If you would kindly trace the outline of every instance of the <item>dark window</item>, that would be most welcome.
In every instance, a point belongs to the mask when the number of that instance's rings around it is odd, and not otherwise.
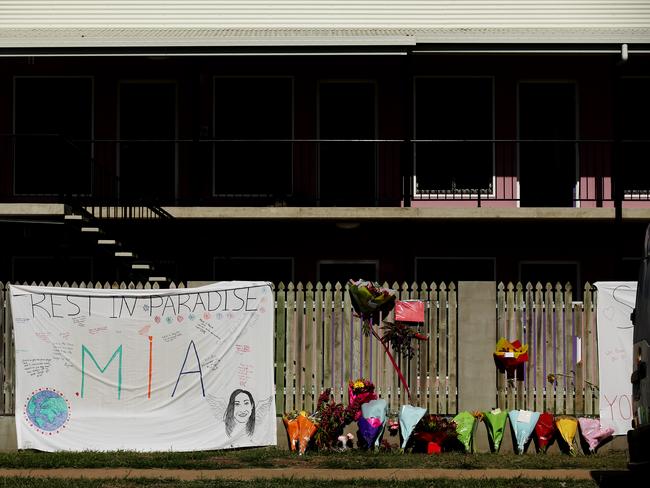
[[[91,176],[92,172],[91,150],[92,126],[92,80],[88,78],[15,78],[15,121],[14,130],[16,134],[15,151],[15,193],[20,194],[73,195],[78,194],[89,194],[92,190]]]
[[[558,281],[564,287],[567,282],[571,284],[574,291],[573,297],[579,296],[580,292],[579,268],[578,263],[570,262],[520,262],[520,280],[524,286],[529,282],[535,287],[539,281],[545,290],[547,283],[551,283],[554,290]]]
[[[650,116],[650,78],[637,78],[635,79],[621,79],[621,138],[630,142],[623,142],[621,149],[622,170],[624,189],[628,192],[634,194],[640,191],[647,196],[650,189]]]
[[[576,89],[573,83],[521,83],[519,89],[519,138],[523,140],[539,140],[540,142],[519,143],[519,172],[521,205],[537,207],[573,207],[574,193],[576,182],[576,148],[574,140],[576,136]]]
[[[120,143],[120,197],[129,200],[147,199],[148,201],[169,202],[173,199],[175,191],[175,145],[173,141],[176,136],[176,85],[172,83],[134,83],[121,83],[120,90],[120,138],[126,141]]]
[[[267,142],[275,140],[290,140],[293,136],[293,88],[291,78],[214,78],[214,138],[221,140],[242,140],[246,142],[215,142],[214,147],[214,194],[219,195],[248,195],[282,197],[290,194],[292,190],[292,144],[288,142]]]
[[[376,281],[378,277],[378,263],[375,261],[323,261],[318,263],[318,279],[323,285],[329,281],[333,286],[337,281],[344,285],[351,279],[355,280],[362,279],[372,281]]]
[[[220,281],[242,280],[257,281],[269,281],[277,285],[280,282],[287,283],[293,280],[293,260],[290,258],[274,258],[214,257],[214,279]]]
[[[415,82],[415,131],[416,139],[433,140],[491,140],[493,136],[493,119],[492,80],[485,78],[417,78]],[[422,142],[415,145],[417,193],[459,191],[464,190],[487,191],[491,189],[493,174],[493,144],[489,142]]]
[[[58,282],[62,283],[66,281],[70,284],[75,281],[78,282],[92,281],[93,277],[93,260],[89,257],[71,257],[67,256],[51,257],[26,257],[21,256],[13,258],[13,281],[19,282],[38,283],[42,282],[46,283],[50,281],[53,283]]]
[[[319,184],[321,204],[342,206],[349,205],[374,205],[376,197],[376,173],[375,164],[376,148],[374,142],[321,142],[319,146]],[[375,84],[366,82],[352,83],[327,82],[320,85],[319,102],[319,139],[346,141],[353,140],[371,140],[375,138]]]
[[[416,258],[416,282],[437,283],[445,282],[448,285],[451,281],[457,285],[459,281],[495,281],[495,259],[484,258]]]

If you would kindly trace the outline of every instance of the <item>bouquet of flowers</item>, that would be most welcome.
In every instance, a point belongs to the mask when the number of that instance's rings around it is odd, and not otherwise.
[[[394,436],[400,433],[400,425],[399,418],[398,414],[394,413],[389,413],[387,424],[388,431],[391,436]]]
[[[417,407],[409,405],[402,405],[400,409],[399,418],[399,423],[402,439],[401,449],[405,448],[415,428],[424,416],[426,412],[426,408]]]
[[[291,451],[295,451],[299,445],[299,455],[304,454],[311,439],[317,429],[318,424],[316,418],[303,411],[298,413],[294,411],[285,414],[283,417],[283,422],[287,430],[289,437]]]
[[[605,428],[601,426],[600,419],[594,418],[583,418],[578,419],[580,430],[582,435],[589,447],[589,452],[594,453],[600,444],[606,439],[610,438],[614,432],[614,428]]]
[[[377,399],[377,396],[375,392],[375,385],[369,380],[361,378],[356,380],[350,380],[348,383],[348,396],[349,404],[348,409],[354,421],[358,420],[361,415],[361,406],[369,401]]]
[[[430,454],[433,453],[440,453],[444,444],[448,441],[457,437],[457,430],[455,422],[438,415],[432,414],[427,414],[419,421],[415,429],[413,436],[416,442],[421,445],[426,445],[426,452]]]
[[[377,399],[363,404],[361,407],[362,414],[358,420],[359,434],[365,445],[370,448],[379,446],[385,428],[387,417],[387,404],[385,399]]]
[[[414,356],[415,352],[412,345],[413,340],[427,341],[428,337],[418,332],[417,328],[413,328],[400,322],[394,322],[384,321],[381,327],[383,334],[380,340],[384,343],[389,343],[397,354],[401,354],[405,358],[410,359]]]
[[[563,441],[566,443],[566,447],[568,448],[569,454],[574,455],[576,454],[574,443],[575,436],[577,432],[578,425],[578,421],[572,417],[562,416],[556,419],[555,423]]]
[[[328,388],[319,396],[315,415],[318,420],[317,430],[314,434],[314,439],[316,447],[320,449],[329,448],[336,446],[339,436],[342,435],[344,427],[350,422],[349,416],[346,411],[346,408],[340,403],[335,403],[331,395],[331,389]]]
[[[537,447],[540,452],[544,452],[547,450],[548,446],[552,440],[556,430],[553,414],[547,412],[540,414],[540,415],[534,429],[537,439]]]
[[[514,373],[515,369],[522,367],[524,363],[528,360],[528,345],[522,345],[519,340],[516,340],[511,343],[503,337],[499,339],[496,345],[494,354],[493,354],[495,363],[501,372],[507,372],[509,378],[514,377]],[[523,370],[522,374],[517,376],[521,379],[523,379]]]
[[[290,449],[295,452],[297,449],[300,436],[298,421],[299,412],[293,411],[292,412],[288,412],[283,415],[283,422],[288,433]]]
[[[387,313],[391,311],[395,303],[396,295],[396,291],[388,288],[381,287],[378,283],[362,280],[349,280],[349,291],[355,311],[363,318],[364,326],[364,334],[370,335],[370,327],[369,320],[371,315],[377,312]]]
[[[507,417],[507,412],[498,408],[484,413],[483,420],[485,424],[488,435],[488,439],[492,452],[498,452],[504,434]]]
[[[458,441],[463,445],[466,453],[470,453],[474,451],[473,444],[473,436],[477,423],[476,418],[471,412],[464,411],[456,415],[453,419],[456,425]]]
[[[540,415],[538,412],[534,412],[523,410],[513,410],[509,412],[510,423],[514,433],[517,446],[517,450],[519,454],[523,454],[525,447],[529,440]]]

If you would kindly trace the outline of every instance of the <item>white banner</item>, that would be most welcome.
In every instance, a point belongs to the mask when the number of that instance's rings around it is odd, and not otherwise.
[[[613,427],[616,435],[624,435],[631,429],[632,409],[632,387],[630,379],[632,371],[633,337],[633,328],[630,318],[635,303],[637,282],[598,282],[594,284],[598,288],[597,317],[600,411],[601,424],[605,427]]]
[[[277,444],[274,393],[273,326],[274,302],[270,285],[260,282],[223,282],[199,288],[168,290],[115,290],[11,286],[11,303],[16,347],[16,420],[18,447],[48,451],[82,450],[188,451]]]

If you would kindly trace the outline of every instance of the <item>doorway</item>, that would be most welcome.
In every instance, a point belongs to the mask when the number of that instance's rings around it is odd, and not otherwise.
[[[574,207],[577,177],[576,165],[577,159],[576,140],[576,87],[574,83],[566,82],[525,82],[519,84],[519,139],[538,142],[523,142],[519,144],[519,164],[520,206],[525,207]]]
[[[119,178],[120,198],[127,200],[134,200],[146,199],[152,202],[161,203],[173,202],[176,188],[176,116],[176,84],[172,82],[155,83],[151,82],[123,82],[120,86],[119,111],[119,137],[121,141],[119,145]]]
[[[373,142],[321,142],[319,146],[319,190],[321,206],[374,206],[376,202],[376,148]],[[376,128],[376,103],[375,84],[371,82],[321,82],[319,94],[319,139],[336,140],[375,140]]]

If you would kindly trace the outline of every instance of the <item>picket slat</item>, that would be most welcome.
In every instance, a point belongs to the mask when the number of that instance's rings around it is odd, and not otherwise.
[[[555,287],[554,306],[554,323],[553,325],[554,339],[553,349],[555,358],[555,363],[553,371],[556,375],[556,380],[554,383],[556,392],[555,401],[555,412],[562,413],[566,412],[564,403],[565,389],[564,387],[566,379],[565,359],[564,340],[564,325],[563,314],[564,310],[562,288],[561,284],[557,283]]]
[[[572,304],[572,288],[570,283],[565,284],[564,309],[564,343],[565,347],[564,351],[565,361],[566,386],[565,391],[565,412],[568,414],[573,414],[575,410],[574,405],[575,379],[575,358],[573,354],[574,348],[573,330],[574,326]]]
[[[440,304],[439,315],[439,372],[440,398],[437,412],[444,414],[448,412],[448,382],[447,378],[448,372],[447,336],[448,326],[448,316],[446,286],[443,281],[440,286],[440,291],[439,300]]]
[[[315,342],[314,337],[315,333],[314,312],[314,295],[312,282],[306,283],[305,300],[305,333],[304,338],[305,342],[304,349],[304,384],[305,391],[304,396],[304,406],[307,411],[315,410],[314,399],[315,390],[314,386]]]
[[[343,296],[341,283],[337,282],[335,285],[334,298],[333,329],[334,341],[333,356],[334,364],[333,373],[334,387],[332,392],[336,402],[342,402],[343,387],[344,383],[342,358],[343,352],[343,329],[342,316],[343,318],[342,308]]]
[[[534,301],[533,287],[531,283],[527,283],[525,295],[525,340],[529,348],[529,360],[526,364],[526,375],[525,379],[526,385],[526,398],[525,409],[530,410],[536,410],[534,387],[535,371],[534,367],[535,361],[535,350],[534,346],[535,336],[535,326],[533,321],[534,315],[533,305]]]
[[[592,318],[593,314],[591,309],[592,303],[591,287],[588,281],[584,288],[584,342],[586,347],[583,350],[583,355],[585,379],[586,386],[585,391],[585,414],[592,415],[594,411],[593,389],[590,385],[593,379],[592,366],[593,361],[591,344],[592,338]]]
[[[287,349],[286,358],[286,376],[285,380],[286,390],[286,405],[287,411],[293,411],[296,407],[295,399],[296,395],[296,383],[295,385],[296,374],[296,312],[295,308],[296,304],[296,297],[294,285],[291,281],[287,286],[286,301],[287,310],[286,329],[286,345]]]
[[[582,301],[574,305],[576,330],[575,335],[579,340],[576,346],[577,352],[579,351],[580,360],[576,362],[576,377],[575,381],[576,387],[575,411],[579,413],[586,413],[585,405],[584,360],[586,353],[587,342],[585,341],[584,331],[583,302]]]
[[[314,361],[314,370],[313,368],[315,391],[314,393],[315,397],[315,405],[318,397],[322,392],[324,387],[323,379],[324,375],[323,367],[324,367],[324,353],[325,349],[323,339],[325,335],[324,330],[324,313],[323,290],[321,283],[317,281],[315,295],[315,322],[314,326],[315,340],[315,349],[313,353]],[[330,369],[328,364],[325,369]]]
[[[506,298],[505,297],[504,284],[500,282],[498,285],[497,298],[497,340],[502,337],[506,337],[507,333],[506,328],[505,302]],[[506,409],[506,375],[497,371],[497,396],[498,408]]]
[[[323,335],[324,339],[324,348],[323,352],[324,356],[323,383],[324,389],[328,388],[333,389],[334,382],[333,379],[333,357],[332,353],[333,337],[333,329],[332,325],[333,319],[333,296],[331,286],[329,282],[325,284],[324,301],[324,331]]]
[[[429,372],[428,351],[429,347],[428,346],[431,340],[431,334],[428,327],[429,322],[428,317],[430,311],[428,307],[426,307],[428,298],[428,287],[426,283],[422,282],[419,295],[419,300],[423,301],[425,305],[425,313],[424,322],[421,328],[421,333],[425,336],[429,338],[426,342],[418,340],[417,347],[419,354],[419,380],[418,384],[419,394],[419,399],[418,406],[425,408],[427,407],[428,397],[427,387],[428,385],[427,379]]]
[[[512,342],[519,337],[515,337],[516,331],[515,321],[514,286],[512,283],[508,283],[506,295],[506,324],[505,335],[506,339]],[[513,376],[506,381],[506,406],[507,410],[512,410],[516,408],[515,400],[515,378]]]
[[[285,378],[286,362],[286,319],[285,296],[285,288],[284,283],[280,282],[276,291],[275,330],[276,344],[276,369],[275,373],[276,391],[276,411],[281,412],[285,412],[286,384]]]
[[[457,414],[457,323],[457,308],[456,291],[454,283],[450,283],[449,287],[448,302],[449,309],[448,318],[449,322],[448,333],[448,356],[449,360],[448,371],[449,380],[448,382],[449,398],[447,414]]]
[[[303,405],[303,400],[305,392],[304,373],[305,351],[305,326],[304,322],[305,312],[305,301],[303,284],[299,281],[296,287],[296,307],[295,324],[296,349],[295,360],[296,364],[295,369],[295,394],[296,398],[295,401],[297,405]]]
[[[438,331],[439,309],[438,292],[436,283],[432,283],[430,287],[429,314],[429,333],[428,350],[430,369],[429,367],[428,382],[429,397],[428,404],[428,408],[431,413],[437,412],[439,390],[438,373],[439,375],[438,364]]]

